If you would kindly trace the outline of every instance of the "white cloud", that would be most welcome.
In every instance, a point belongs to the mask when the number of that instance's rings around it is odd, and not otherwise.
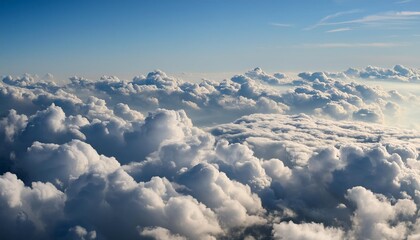
[[[307,240],[338,240],[344,238],[344,232],[339,229],[329,228],[325,228],[323,224],[310,223],[296,224],[290,221],[291,222],[283,222],[279,224],[274,225],[273,235],[274,239]]]
[[[390,224],[391,221],[395,221],[398,217],[412,217],[417,213],[417,208],[414,202],[409,199],[401,199],[391,206],[391,203],[381,195],[375,195],[370,191],[362,187],[355,187],[348,190],[347,198],[356,203],[356,210],[352,218],[353,226],[352,233],[356,238],[365,239],[401,239],[406,235],[408,230],[406,225],[402,223],[399,223],[394,226]]]
[[[420,12],[416,11],[388,11],[390,12],[385,12],[369,15],[359,18],[347,20],[339,21],[328,21],[329,19],[322,21],[314,26],[328,26],[349,25],[354,25],[375,26],[388,27],[394,25],[401,26],[412,23],[417,23],[420,19]]]
[[[96,239],[96,231],[89,231],[89,232],[84,228],[78,225],[74,227],[69,229],[69,236],[70,234],[73,239],[85,240],[88,239]]]
[[[332,33],[341,32],[350,31],[353,29],[349,28],[337,28],[335,29],[334,29],[326,31],[326,33]]]
[[[108,158],[102,155],[98,155],[96,151],[89,145],[78,140],[73,140],[70,142],[62,145],[39,143],[41,142],[35,142],[27,150],[26,156],[22,157],[21,159],[17,159],[16,166],[23,171],[28,181],[40,181],[53,183],[59,187],[68,185],[70,181],[79,178],[79,176],[87,172],[99,173],[101,174],[115,171],[120,165],[115,158]]]
[[[151,237],[154,239],[159,240],[186,240],[186,238],[182,236],[177,234],[175,235],[173,234],[168,230],[164,228],[160,227],[155,227],[157,228],[145,228],[145,229],[140,231],[140,235],[142,236]]]
[[[291,24],[283,23],[279,23],[273,22],[268,24],[272,26],[279,27],[288,28],[294,26]]]
[[[399,0],[401,1],[397,1],[394,3],[399,4],[404,4],[412,2],[414,0]]]
[[[353,77],[367,79],[372,79],[392,81],[403,82],[415,82],[420,81],[420,71],[416,69],[408,68],[402,65],[396,65],[391,69],[369,66],[363,69],[356,69],[350,68],[344,73]]]
[[[306,239],[413,238],[420,233],[417,212],[420,205],[420,185],[419,164],[420,134],[416,131],[385,126],[384,122],[400,117],[408,103],[415,101],[416,97],[350,81],[355,76],[392,76],[412,79],[417,71],[401,66],[390,69],[371,68],[363,70],[352,69],[343,73],[319,72],[304,72],[293,78],[280,73],[270,74],[258,68],[219,82],[206,80],[200,83],[189,83],[158,71],[126,81],[106,75],[97,81],[74,77],[68,85],[41,84],[41,80],[29,75],[16,79],[7,77],[0,85],[0,231],[7,239],[68,239],[135,239],[140,238],[172,239],[269,238]],[[206,128],[194,123],[205,118]]]
[[[1,212],[0,217],[1,225],[0,230],[4,238],[14,239],[41,238],[50,234],[50,231],[54,231],[55,226],[57,222],[63,215],[63,210],[66,199],[66,194],[58,190],[50,183],[32,182],[30,187],[24,185],[24,183],[14,174],[7,172],[0,176],[0,200]]]
[[[339,12],[328,15],[320,20],[319,22],[312,26],[305,28],[305,30],[311,30],[320,27],[320,26],[329,25],[330,21],[330,20],[338,18],[343,16],[350,15],[362,12],[363,11],[358,9],[354,9],[352,10]]]
[[[329,43],[309,44],[297,45],[297,47],[314,48],[387,48],[396,47],[407,46],[407,44],[405,43],[384,42],[383,42],[370,42],[366,43]]]

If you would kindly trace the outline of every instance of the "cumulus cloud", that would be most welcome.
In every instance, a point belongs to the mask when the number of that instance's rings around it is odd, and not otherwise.
[[[69,182],[77,178],[86,172],[101,173],[108,173],[116,170],[121,165],[113,158],[106,158],[108,157],[98,155],[94,149],[89,145],[78,140],[73,140],[62,145],[35,142],[27,150],[27,152],[24,157],[16,160],[16,168],[24,173],[26,181],[41,181],[54,183],[59,186],[67,186]]]
[[[273,235],[274,239],[307,240],[336,240],[343,239],[344,235],[343,231],[339,229],[330,228],[326,228],[321,224],[312,223],[296,224],[290,221],[291,222],[283,222],[279,224],[274,225]]]
[[[32,182],[30,186],[25,186],[23,182],[13,173],[8,172],[0,176],[0,194],[1,210],[0,218],[2,223],[0,228],[3,236],[8,239],[14,239],[41,238],[50,237],[56,226],[58,219],[63,216],[63,209],[66,199],[66,195],[62,192],[58,190],[50,183]]]
[[[386,68],[382,68],[373,66],[369,66],[363,69],[358,69],[350,68],[344,73],[350,76],[365,79],[383,80],[388,81],[406,82],[410,82],[414,83],[420,81],[420,71],[417,69],[409,68],[402,65],[396,65],[390,69]]]
[[[297,235],[297,239],[314,239],[319,232],[319,238],[329,239],[328,232],[338,236],[346,235],[357,239],[364,238],[372,238],[401,239],[395,236],[406,236],[415,220],[417,195],[413,189],[417,185],[411,163],[417,161],[418,155],[416,151],[417,141],[403,147],[400,143],[411,133],[391,132],[385,133],[378,125],[376,130],[371,124],[355,126],[345,122],[339,124],[322,120],[316,120],[306,116],[285,117],[284,115],[255,115],[238,119],[235,123],[215,127],[212,131],[221,138],[245,144],[256,150],[255,155],[262,158],[268,173],[272,178],[270,189],[271,194],[262,199],[267,208],[272,207],[280,211],[293,210],[295,221],[311,221],[326,224],[333,229],[323,231],[324,225],[304,223],[282,223],[276,227],[283,230],[273,232],[275,237],[293,238],[295,232],[303,235]],[[379,197],[373,197],[373,205],[365,208],[369,211],[376,205],[382,214],[386,214],[383,209],[390,208],[389,215],[381,217],[372,212],[369,220],[381,227],[378,233],[363,233],[374,228],[368,226],[364,228],[368,223],[361,219],[362,203],[367,203],[369,200],[351,195],[357,189],[376,192]],[[284,231],[290,231],[289,235],[280,235]],[[390,223],[393,222],[401,223],[396,227]],[[335,146],[323,149],[318,146]],[[267,131],[267,126],[271,126],[271,131]],[[351,209],[356,203],[356,211]],[[379,202],[386,204],[382,208]],[[272,159],[276,157],[284,161]],[[345,232],[349,228],[353,230]]]
[[[412,217],[417,213],[417,208],[414,202],[409,199],[399,199],[393,206],[387,199],[380,195],[376,195],[362,187],[358,186],[348,190],[348,194],[347,197],[356,204],[356,210],[352,218],[354,235],[361,239],[401,239],[401,237],[407,235],[407,224],[402,221],[398,221],[398,218]],[[389,223],[396,220],[397,224],[393,226]]]
[[[99,81],[95,81],[79,78],[72,78],[71,83],[65,86],[66,91],[76,94],[82,98],[87,95],[92,95],[105,99],[106,103],[113,106],[121,102],[130,103],[129,109],[144,112],[153,110],[159,107],[177,110],[183,109],[199,126],[232,121],[241,116],[256,113],[299,113],[316,114],[339,120],[346,119],[351,120],[383,122],[393,122],[388,119],[404,114],[404,108],[398,106],[417,98],[415,96],[395,97],[403,95],[397,91],[393,90],[389,92],[379,88],[348,81],[361,73],[355,69],[344,72],[317,72],[313,73],[307,72],[299,73],[297,80],[280,73],[268,74],[260,68],[256,68],[242,75],[238,75],[220,82],[204,80],[200,83],[191,83],[172,77],[159,70],[150,73],[146,76],[135,77],[132,81],[121,80],[117,78],[103,77]],[[405,70],[401,67],[396,69],[402,74],[411,75],[415,70]],[[400,111],[391,111],[398,108]]]
[[[94,231],[89,231],[89,232],[84,228],[78,225],[74,227],[69,229],[69,235],[74,239],[78,239],[82,240],[89,239],[96,239],[96,232]]]
[[[387,121],[403,115],[407,103],[418,98],[393,90],[389,91],[349,80],[357,71],[343,73],[303,72],[296,79],[277,73],[272,75],[258,68],[243,74],[221,81],[186,82],[157,70],[129,81],[105,75],[97,81],[72,76],[68,84],[54,85],[52,76],[43,79],[29,75],[17,78],[5,77],[0,85],[0,231],[6,239],[256,239],[264,238],[285,239],[414,239],[420,234],[418,215],[420,200],[419,150],[420,146],[420,133],[415,130],[386,126]],[[393,70],[402,75],[411,76],[415,72],[397,68]]]
[[[281,73],[276,73],[272,76],[266,73],[259,67],[258,67],[244,74],[249,78],[261,81],[271,85],[279,85],[287,83],[287,78],[288,78],[285,74]]]
[[[168,230],[164,228],[160,227],[155,227],[157,228],[147,228],[139,232],[141,236],[151,237],[157,240],[167,240],[171,239],[178,240],[185,240],[186,238],[177,234],[178,235],[170,234],[172,233]]]

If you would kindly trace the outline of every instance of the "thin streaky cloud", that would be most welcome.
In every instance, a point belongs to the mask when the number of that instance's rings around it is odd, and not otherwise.
[[[282,27],[286,28],[294,26],[292,24],[282,23],[269,23],[269,25],[277,27]]]
[[[362,10],[358,9],[354,9],[352,10],[339,12],[332,14],[328,15],[320,20],[319,22],[315,24],[304,29],[305,30],[311,30],[317,28],[317,27],[325,25],[326,22],[327,24],[329,20],[334,19],[341,16],[353,14],[362,12]]]
[[[328,26],[335,25],[358,24],[364,24],[387,23],[392,23],[394,20],[394,23],[401,23],[406,22],[412,20],[419,20],[420,16],[420,11],[401,11],[399,12],[388,12],[371,15],[366,16],[361,18],[345,21],[335,22],[324,22],[319,25]]]
[[[298,45],[295,47],[302,48],[385,48],[396,47],[407,46],[407,44],[405,43],[382,42],[372,42],[370,43],[328,43],[310,44],[306,44]]]
[[[403,0],[395,2],[397,4],[403,4],[412,2],[412,0]]]
[[[350,31],[353,29],[349,28],[336,28],[338,29],[334,29],[326,31],[326,33],[334,33],[339,32]]]

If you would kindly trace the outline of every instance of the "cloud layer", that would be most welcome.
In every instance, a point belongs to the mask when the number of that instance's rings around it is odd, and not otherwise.
[[[418,97],[343,80],[351,73],[304,72],[295,79],[280,73],[269,75],[259,67],[246,73],[219,82],[206,80],[200,83],[191,83],[168,76],[163,71],[155,71],[128,81],[106,76],[97,81],[72,76],[70,83],[60,85],[28,75],[19,78],[5,77],[0,85],[0,231],[5,239],[241,239],[246,238],[305,239],[414,239],[420,235],[420,222],[418,218],[420,179],[419,151],[420,147],[420,133],[415,130],[406,130],[385,125],[390,120],[397,120],[406,105]],[[401,69],[393,69],[401,74],[413,75]]]
[[[366,79],[383,80],[387,81],[406,82],[418,83],[420,80],[420,71],[416,69],[408,68],[404,66],[400,65],[396,65],[391,69],[369,66],[360,70],[352,68],[349,69],[344,73],[352,77]]]

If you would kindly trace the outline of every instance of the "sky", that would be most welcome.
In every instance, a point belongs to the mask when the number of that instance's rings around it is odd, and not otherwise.
[[[420,0],[286,0],[282,1],[266,0],[262,1],[240,0],[223,1],[219,0],[160,0],[130,1],[102,0],[48,1],[0,0],[0,75],[37,74],[41,76],[49,72],[60,79],[75,75],[96,78],[106,74],[128,78],[157,69],[172,73],[208,73],[241,72],[259,66],[268,71],[288,71],[317,70],[340,71],[352,67],[364,67],[368,65],[387,67],[400,64],[415,68],[420,67]]]
[[[3,239],[64,240],[148,239],[165,240],[239,239],[337,240],[348,239],[420,240],[420,0],[295,0],[291,1],[249,0],[110,1],[106,0],[0,0],[0,235]]]

